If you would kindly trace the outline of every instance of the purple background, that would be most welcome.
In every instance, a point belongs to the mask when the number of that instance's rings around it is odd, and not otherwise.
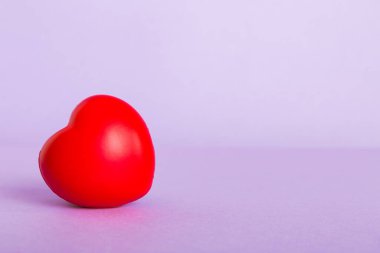
[[[156,143],[168,145],[257,146],[379,147],[380,143],[379,95],[380,91],[380,4],[379,0],[349,1],[332,0],[310,1],[241,1],[205,0],[173,1],[101,1],[97,0],[35,1],[2,0],[0,4],[0,114],[2,119],[0,140],[4,142],[41,143],[50,134],[64,125],[73,107],[85,97],[98,93],[112,94],[127,100],[141,112],[152,130]]]
[[[338,150],[270,149],[228,148],[224,149],[206,148],[167,148],[158,150],[157,171],[152,191],[143,199],[120,208],[108,209],[85,209],[72,207],[52,194],[44,184],[37,172],[36,159],[38,148],[1,148],[0,161],[2,165],[0,172],[0,252],[81,252],[85,253],[100,252],[163,252],[261,252],[286,253],[290,252],[335,253],[347,252],[368,253],[378,253],[380,248],[380,191],[379,176],[380,152],[376,150]]]
[[[0,252],[323,252],[379,252],[380,246],[380,133],[380,45],[380,4],[379,0],[349,1],[331,0],[311,1],[187,0],[139,1],[102,1],[98,0],[34,1],[1,0],[0,8]],[[98,93],[112,94],[126,100],[140,112],[150,128],[157,150],[157,173],[152,191],[144,199],[121,208],[88,210],[72,207],[54,196],[43,182],[38,170],[37,159],[40,147],[49,136],[65,125],[73,107],[86,97]]]

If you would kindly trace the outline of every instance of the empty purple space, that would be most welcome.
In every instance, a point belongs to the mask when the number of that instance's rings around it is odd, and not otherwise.
[[[331,0],[310,1],[300,0],[283,1],[279,0],[190,0],[136,1],[67,0],[63,2],[36,0],[32,2],[5,0],[0,2],[0,142],[41,143],[52,133],[65,124],[72,109],[87,96],[104,93],[125,99],[139,111],[147,122],[156,143],[168,145],[225,146],[338,147],[380,147],[379,95],[380,91],[380,6],[378,0],[349,1]]]
[[[1,148],[0,193],[0,228],[0,247],[3,252],[200,252],[378,252],[380,228],[379,168],[380,154],[378,150],[291,149],[205,148],[181,148],[159,149],[158,154],[157,172],[154,185],[150,193],[140,201],[119,208],[109,209],[86,209],[74,207],[53,195],[44,184],[39,174],[36,159],[38,148]]]

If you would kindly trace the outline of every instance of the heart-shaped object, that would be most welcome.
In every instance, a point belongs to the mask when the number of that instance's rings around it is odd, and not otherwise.
[[[74,110],[67,126],[59,131],[49,138],[40,151],[39,160],[39,166],[43,178],[52,191],[65,200],[79,206],[97,208],[116,207],[138,199],[144,196],[150,189],[153,181],[155,161],[154,147],[147,126],[137,111],[124,101],[108,95],[97,95],[88,98],[81,102]]]

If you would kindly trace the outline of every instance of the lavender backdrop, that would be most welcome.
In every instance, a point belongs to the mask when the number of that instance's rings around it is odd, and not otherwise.
[[[323,0],[319,1],[241,1],[170,1],[73,1],[25,1],[3,0],[0,4],[0,114],[2,118],[0,138],[2,142],[43,142],[47,135],[65,124],[72,108],[84,97],[97,93],[113,94],[127,100],[141,112],[150,126],[157,143],[180,145],[318,146],[361,147],[380,145],[379,95],[380,91],[380,2],[375,0],[353,1]]]
[[[380,2],[376,0],[304,0],[241,0],[123,1],[77,0],[55,1],[0,0],[0,252],[90,252],[144,252],[148,253],[203,252],[253,252],[378,253],[380,233],[380,133]],[[141,200],[117,209],[88,209],[76,208],[57,198],[45,185],[39,173],[37,159],[40,146],[51,134],[65,125],[74,106],[84,98],[97,93],[111,94],[127,100],[142,114],[149,126],[156,145],[157,161],[155,180],[151,192]]]

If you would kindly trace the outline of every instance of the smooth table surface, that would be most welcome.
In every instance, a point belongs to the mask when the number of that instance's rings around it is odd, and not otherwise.
[[[266,149],[230,148],[157,148],[156,176],[152,190],[145,198],[120,208],[108,209],[85,209],[71,206],[51,193],[40,177],[37,163],[38,147],[2,146],[0,158],[0,252],[182,252],[369,252],[380,252],[380,150]]]

